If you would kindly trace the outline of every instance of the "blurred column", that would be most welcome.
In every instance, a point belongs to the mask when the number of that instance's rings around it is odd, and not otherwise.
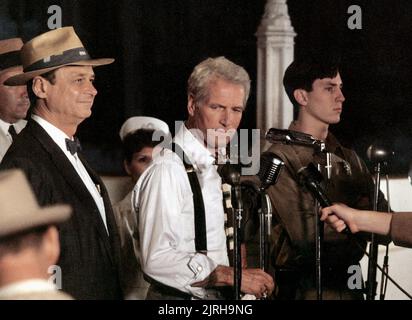
[[[284,91],[282,81],[284,72],[288,65],[293,61],[294,53],[294,38],[296,35],[292,26],[287,7],[286,0],[268,0],[265,7],[265,12],[256,34],[257,40],[257,127],[264,132],[272,127],[283,128],[287,128],[293,119],[293,107]]]

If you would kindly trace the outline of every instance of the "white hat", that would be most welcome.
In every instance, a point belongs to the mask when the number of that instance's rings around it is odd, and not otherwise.
[[[159,119],[152,117],[137,116],[129,118],[125,121],[120,130],[119,133],[122,142],[127,135],[139,129],[153,130],[157,131],[161,131],[165,137],[170,136],[170,131],[168,125],[163,121]]]
[[[45,207],[40,207],[38,203],[27,179],[22,171],[17,169],[13,169],[0,172],[0,238],[9,236],[41,226],[51,225],[61,223],[69,218],[72,210],[69,205],[53,205]]]

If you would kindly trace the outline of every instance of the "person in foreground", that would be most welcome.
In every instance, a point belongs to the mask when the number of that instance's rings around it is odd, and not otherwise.
[[[70,218],[71,208],[67,205],[58,204],[40,208],[34,194],[22,170],[13,169],[0,172],[0,300],[68,300],[73,298],[67,294],[57,290],[61,284],[61,273],[56,265],[60,252],[58,230],[56,226]]]

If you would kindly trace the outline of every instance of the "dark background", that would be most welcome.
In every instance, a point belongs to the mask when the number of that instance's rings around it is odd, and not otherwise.
[[[251,95],[241,128],[256,128],[256,31],[263,14],[266,0],[237,1],[231,0],[130,0],[108,1],[98,0],[57,1],[0,0],[0,39],[21,36],[26,41],[47,30],[48,6],[55,4],[62,8],[63,26],[73,25],[92,57],[114,57],[117,61],[112,65],[96,69],[96,86],[99,92],[93,108],[93,116],[81,125],[78,133],[88,158],[101,173],[121,173],[121,161],[119,129],[124,120],[131,116],[138,115],[154,116],[167,121],[173,132],[175,120],[186,119],[186,81],[194,65],[209,56],[223,55],[246,68],[253,80]],[[295,39],[295,57],[301,57],[313,51],[338,51],[342,57],[341,72],[346,100],[341,123],[331,128],[343,144],[354,149],[366,160],[366,150],[369,145],[379,143],[387,145],[394,149],[396,156],[390,168],[391,174],[407,174],[412,156],[412,118],[409,111],[409,97],[412,92],[411,60],[412,56],[412,2],[407,0],[365,1],[322,0],[315,1],[290,0],[288,4],[293,27],[298,35]],[[350,30],[346,24],[350,16],[347,12],[349,5],[359,5],[362,10],[362,30]]]

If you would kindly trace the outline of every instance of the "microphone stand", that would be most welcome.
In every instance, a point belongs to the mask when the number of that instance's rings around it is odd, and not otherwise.
[[[268,262],[266,258],[268,255],[268,247],[267,245],[271,230],[271,223],[273,210],[271,202],[269,197],[263,188],[259,189],[261,200],[261,208],[259,216],[260,223],[259,244],[259,266],[263,271],[267,271],[268,267]]]
[[[376,235],[372,233],[371,236],[371,240],[369,254],[368,274],[366,288],[367,286],[367,300],[373,300],[375,299],[377,283],[376,280],[376,274],[377,268],[376,268],[378,256],[378,245]],[[373,199],[373,210],[377,212],[379,192],[380,182],[381,163],[378,162],[375,167],[375,187]]]
[[[239,236],[241,232],[241,223],[243,211],[243,203],[241,194],[240,177],[239,173],[239,178],[234,180],[233,188],[235,201],[234,202],[234,238],[234,280],[235,300],[241,300],[241,280],[242,276],[241,255],[241,245],[240,241]]]

